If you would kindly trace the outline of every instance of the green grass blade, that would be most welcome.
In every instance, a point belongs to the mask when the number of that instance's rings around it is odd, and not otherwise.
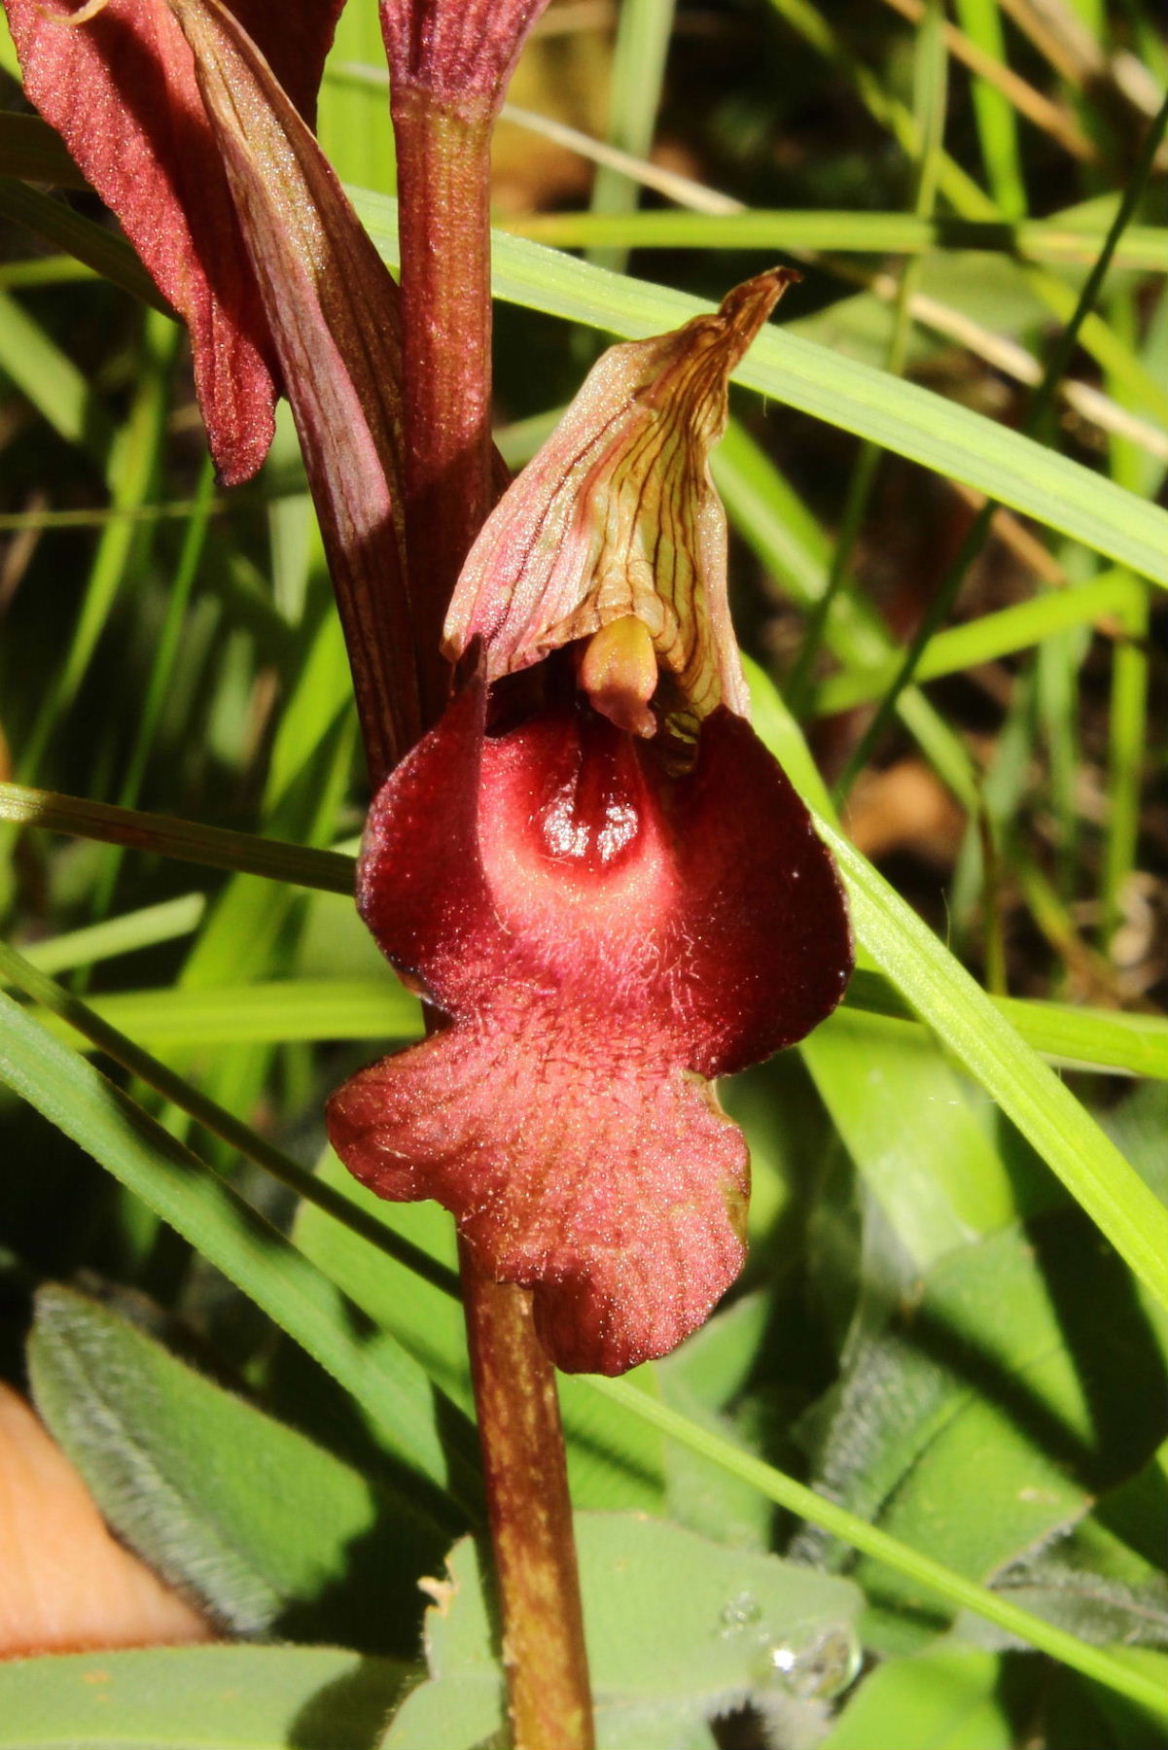
[[[113,424],[105,404],[78,369],[17,300],[0,291],[0,367],[65,442],[79,446],[104,475],[113,439]]]
[[[24,178],[30,181],[78,189],[87,188],[86,179],[72,158],[59,134],[38,116],[5,112],[0,115],[0,175],[9,178]]]
[[[988,180],[999,208],[1008,216],[1019,217],[1026,212],[1027,204],[1015,112],[1006,94],[983,77],[974,77],[972,94],[983,162]],[[957,18],[970,40],[1000,63],[1006,60],[1005,39],[997,0],[957,0]]]
[[[0,178],[0,217],[15,222],[49,245],[65,251],[96,275],[121,288],[146,305],[168,315],[169,306],[125,239],[78,213],[59,200],[9,178]]]
[[[94,965],[105,960],[189,935],[197,928],[206,907],[206,895],[193,892],[27,945],[23,951],[29,962],[48,975]]]
[[[803,605],[819,601],[828,583],[828,539],[764,452],[733,420],[713,459],[714,476],[731,518],[759,558]],[[971,814],[979,808],[978,779],[962,741],[918,689],[910,686],[898,702],[899,717],[944,781]],[[840,659],[857,666],[875,664],[895,650],[890,633],[877,612],[851,593],[840,595],[825,629],[826,641]],[[752,669],[752,686],[764,678]],[[764,684],[774,692],[774,683],[767,677]]]
[[[237,873],[249,873],[298,886],[352,895],[355,865],[353,857],[139,810],[127,809],[21,785],[0,782],[0,819],[132,848]]]
[[[110,1025],[169,1054],[213,1045],[225,1048],[244,1045],[337,1040],[399,1041],[420,1038],[422,1029],[420,1000],[388,975],[383,979],[278,979],[214,987],[196,986],[118,992],[89,999],[94,1014]]]
[[[421,1020],[418,1000],[388,978],[291,978],[212,988],[129,991],[91,997],[88,1007],[100,1021],[168,1051],[218,1046],[343,1040],[400,1041],[420,1037]],[[1059,1063],[1103,1073],[1168,1079],[1168,1020],[1160,1017],[993,996],[990,1000],[1034,1050]],[[24,956],[39,969],[64,970],[99,957],[143,945],[136,937],[121,945],[114,936],[106,947],[105,931],[120,933],[123,923],[136,929],[136,913],[81,932],[61,938],[61,958],[48,953],[57,943],[39,944]],[[915,1013],[881,974],[859,971],[847,996],[847,1007],[869,1013],[910,1020]],[[157,907],[162,940],[192,928],[186,901],[181,925],[171,923],[164,906]],[[806,794],[809,780],[794,761],[783,762]],[[92,936],[101,953],[94,956],[87,945]],[[766,735],[767,727],[756,713],[756,722]],[[202,895],[191,896],[201,909]]]
[[[1168,1211],[1053,1072],[1039,1059],[971,977],[865,859],[841,835],[823,827],[847,882],[858,939],[949,1049],[1024,1134],[1156,1299],[1168,1308]]]
[[[173,582],[168,590],[164,620],[158,636],[146,694],[139,713],[132,752],[119,790],[118,806],[136,807],[147,766],[180,659],[182,635],[188,608],[206,542],[215,482],[215,470],[209,458],[205,459],[194,506],[186,527]],[[119,847],[106,861],[92,900],[93,913],[100,917],[107,911],[115,891],[123,856]]]
[[[498,220],[501,232],[563,250],[606,244],[649,250],[685,249],[788,252],[829,251],[833,254],[918,255],[946,249],[1001,253],[1042,265],[1089,265],[1096,257],[1106,226],[1075,216],[1042,220],[973,219],[950,215],[920,216],[911,213],[818,209],[751,209],[743,212],[710,214],[676,210],[656,210],[631,214],[587,213],[538,213],[509,216]],[[1142,224],[1129,228],[1115,255],[1117,266],[1154,273],[1168,272],[1168,237],[1162,229]]]
[[[772,328],[762,336],[738,373],[739,381],[970,485],[998,501],[1045,522],[1161,584],[1168,585],[1168,513],[1133,497],[1090,471],[925,390],[895,380],[832,351]],[[603,271],[518,238],[495,234],[495,290],[503,299],[631,338],[659,332],[688,318],[705,306],[684,295]],[[351,190],[358,209],[387,261],[397,262],[394,203],[368,190]],[[1058,287],[1064,316],[1074,307],[1074,293]],[[83,423],[65,408],[71,431]],[[1124,369],[1113,350],[1107,362]]]
[[[76,1033],[203,1127],[342,1226],[372,1243],[383,1257],[392,1257],[448,1295],[458,1296],[457,1277],[387,1226],[369,1215],[361,1204],[355,1183],[342,1190],[302,1167],[120,1031],[113,1022],[120,1018],[115,1002],[113,1020],[100,1001],[87,1003],[52,980],[26,958],[0,940],[0,978],[22,992],[47,1011],[47,1030],[72,1042]],[[150,992],[157,1004],[188,996],[185,992]]]
[[[1036,1000],[991,996],[992,1004],[1033,1050],[1062,1065],[1108,1074],[1117,1073],[1161,1080],[1168,1079],[1168,1019],[1162,1016],[1095,1009]],[[846,1006],[904,1019],[913,1017],[914,1011],[884,975],[862,967],[855,972],[845,1000]]]
[[[326,156],[340,177],[391,193],[396,183],[396,159],[393,132],[389,124],[388,91],[378,8],[349,6],[342,11],[326,65],[318,104],[317,133]],[[381,77],[371,80],[372,71]]]
[[[805,623],[802,647],[783,688],[796,714],[804,717],[811,680],[816,671],[827,624],[836,600],[850,589],[853,554],[868,513],[882,458],[882,450],[869,440],[862,443],[849,479],[826,586]],[[914,109],[921,145],[917,163],[915,212],[928,218],[936,202],[937,173],[945,124],[948,68],[941,8],[934,3],[927,6],[918,34],[914,66]],[[915,258],[902,265],[883,364],[890,376],[901,377],[905,370],[913,327],[911,309],[922,263]],[[897,694],[892,696],[890,710],[895,708]]]
[[[95,277],[91,269],[69,255],[42,256],[21,260],[9,261],[0,265],[0,286],[7,290],[89,282]]]
[[[918,684],[1031,648],[1058,633],[1112,616],[1126,616],[1142,592],[1128,573],[1113,571],[1075,589],[1050,590],[1030,600],[935,634],[923,650],[915,671]],[[892,654],[870,667],[849,670],[824,680],[814,694],[813,709],[816,714],[831,714],[880,697],[897,674],[900,658]]]
[[[610,84],[607,138],[610,145],[640,160],[650,157],[674,15],[674,0],[625,0],[619,13]],[[639,184],[609,165],[601,164],[595,172],[591,205],[596,212],[629,214],[636,207],[640,193]],[[627,250],[618,245],[597,250],[591,258],[601,265],[619,272],[625,265]]]
[[[1168,1308],[1168,1211],[1050,1068],[1031,1049],[995,1003],[874,868],[834,827],[821,817],[819,831],[832,848],[847,885],[857,941],[920,1017],[1030,1142],[1158,1301]],[[792,739],[798,744],[799,730],[776,697],[771,714],[758,719],[757,730],[778,759],[787,759]],[[799,764],[788,764],[796,783],[801,779]]]
[[[33,778],[46,743],[77,696],[132,563],[145,557],[142,544],[152,535],[154,523],[138,524],[132,516],[110,520],[102,529],[82,600],[81,609],[60,670],[46,692],[34,726],[22,751],[19,770],[24,779]],[[168,318],[148,311],[136,360],[137,386],[129,414],[114,443],[110,454],[110,483],[115,508],[135,512],[155,493],[169,420],[171,374],[178,355],[181,333]]]
[[[849,50],[818,9],[807,0],[771,0],[777,11],[853,85],[858,95],[873,116],[894,135],[904,152],[912,159],[919,150],[919,131],[914,117]],[[1080,339],[1084,348],[1107,370],[1144,399],[1149,407],[1158,409],[1161,419],[1168,418],[1168,394],[1120,339],[1100,318],[1093,316],[1084,323]],[[963,219],[1001,219],[993,199],[948,155],[943,155],[939,167],[940,189]],[[1064,324],[1071,318],[1077,301],[1074,290],[1048,271],[1036,267],[1026,274],[1031,289]]]

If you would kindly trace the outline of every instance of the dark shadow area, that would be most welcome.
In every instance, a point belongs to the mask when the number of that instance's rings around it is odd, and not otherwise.
[[[285,1740],[288,1750],[375,1750],[394,1706],[400,1701],[403,1692],[402,1673],[392,1663],[363,1657],[352,1672],[322,1688],[299,1712]]]
[[[1085,1479],[1096,1492],[1112,1487],[1140,1467],[1168,1433],[1168,1365],[1127,1266],[1089,1220],[1078,1212],[1065,1218],[1049,1217],[1037,1226],[1047,1229],[1053,1244],[1038,1244],[1035,1254],[1088,1406],[1095,1437],[1083,1454]]]
[[[267,1369],[264,1407],[362,1472],[413,1503],[415,1511],[429,1519],[449,1543],[468,1528],[468,1515],[486,1519],[478,1472],[477,1436],[468,1416],[431,1382],[430,1388],[435,1424],[455,1474],[461,1474],[475,1491],[464,1512],[446,1493],[394,1457],[379,1441],[352,1397],[293,1339],[280,1332]],[[346,1308],[358,1339],[367,1343],[383,1334],[351,1301]]]
[[[1039,1218],[1029,1225],[1035,1257],[1089,1405],[1094,1432],[1087,1437],[1070,1425],[1030,1387],[967,1334],[954,1332],[928,1305],[901,1323],[901,1332],[912,1344],[996,1406],[1030,1440],[1094,1493],[1112,1486],[1140,1468],[1168,1432],[1168,1368],[1136,1294],[1127,1267],[1079,1209],[1065,1209]]]
[[[1168,1750],[1168,1727],[1144,1710],[1104,1686],[1092,1683],[1063,1668],[1049,1667],[1040,1713],[1031,1721],[1033,1734],[1029,1742],[1041,1741],[1047,1750]]]
[[[421,1513],[415,1501],[381,1482],[372,1490],[377,1516],[365,1532],[347,1543],[339,1574],[313,1596],[289,1602],[272,1623],[271,1632],[277,1639],[305,1643],[343,1645],[361,1653],[417,1661],[421,1651],[423,1614],[429,1600],[419,1585],[422,1578],[443,1578],[450,1536]]]

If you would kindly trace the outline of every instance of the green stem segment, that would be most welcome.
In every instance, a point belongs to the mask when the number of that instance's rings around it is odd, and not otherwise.
[[[398,155],[406,431],[406,530],[410,572],[419,614],[419,662],[424,716],[432,724],[446,707],[450,669],[440,654],[442,620],[465,556],[493,504],[498,479],[490,433],[491,327],[489,184],[492,105],[480,96],[446,104],[431,91],[399,78],[393,86],[393,115]],[[590,1750],[595,1741],[564,1442],[553,1368],[535,1333],[530,1292],[487,1279],[466,1246],[461,1248],[461,1272],[502,1623],[502,1641],[515,1750]]]

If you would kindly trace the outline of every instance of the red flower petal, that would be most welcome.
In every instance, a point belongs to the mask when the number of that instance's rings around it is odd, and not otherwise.
[[[701,1079],[743,1067],[802,1036],[838,1002],[852,961],[847,917],[834,868],[789,783],[745,722],[722,709],[706,720],[693,773],[668,777],[653,749],[581,706],[546,712],[502,736],[484,736],[484,685],[476,681],[384,786],[371,814],[359,880],[359,906],[383,949],[453,1020],[432,1040],[363,1071],[335,1096],[328,1112],[333,1145],[357,1175],[387,1198],[435,1197],[447,1206],[493,1276],[534,1287],[539,1330],[561,1368],[615,1373],[670,1349],[699,1324],[741,1268],[748,1173],[746,1146]]]
[[[220,158],[197,88],[191,52],[165,0],[112,0],[96,18],[74,28],[63,22],[78,8],[67,0],[6,0],[29,97],[64,138],[80,166],[114,212],[161,290],[190,327],[198,392],[216,461],[228,485],[247,479],[260,468],[274,430],[275,356]],[[342,0],[272,6],[265,0],[238,0],[234,10],[270,59],[274,71],[309,120]]]

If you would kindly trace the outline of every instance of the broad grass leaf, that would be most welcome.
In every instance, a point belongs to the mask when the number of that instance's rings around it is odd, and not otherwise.
[[[634,1515],[580,1514],[576,1526],[599,1750],[685,1750],[711,1742],[705,1728],[712,1719],[758,1695],[781,1694],[810,1705],[839,1692],[852,1679],[858,1654],[855,1626],[862,1599],[850,1583],[761,1554],[726,1548],[665,1523]],[[456,1545],[449,1562],[452,1589],[427,1616],[427,1655],[433,1680],[407,1698],[383,1742],[386,1750],[467,1750],[502,1724],[502,1686],[477,1552],[469,1540]]]
[[[189,1367],[118,1315],[68,1288],[49,1286],[38,1294],[28,1359],[35,1400],[44,1420],[86,1479],[108,1522],[123,1539],[174,1584],[195,1595],[222,1625],[238,1636],[264,1633],[345,1644],[366,1652],[411,1654],[416,1646],[421,1610],[415,1579],[439,1567],[445,1539],[421,1509]]]
[[[284,1646],[256,1647],[221,1645],[179,1649],[156,1649],[46,1657],[0,1664],[0,1750],[174,1750],[356,1750],[374,1750],[386,1715],[414,1674],[411,1667],[394,1660],[363,1657],[345,1648]]]
[[[1061,1211],[950,1254],[927,1277],[922,1295],[882,1331],[855,1344],[833,1404],[816,1471],[820,1486],[909,1545],[925,1548],[956,1571],[985,1581],[1086,1514],[1093,1494],[1132,1474],[1161,1440],[1168,1415],[1168,1377],[1158,1338],[1120,1262],[1074,1211]],[[855,1570],[879,1610],[879,1642],[902,1650],[915,1642],[914,1618],[937,1622],[933,1606],[911,1583],[864,1558]],[[799,1552],[825,1549],[819,1533],[803,1533]]]
[[[1095,1645],[1168,1647],[1168,1448],[1165,1444],[1137,1475],[1102,1495],[1091,1510],[1065,1537],[1040,1545],[997,1577],[994,1588]],[[963,1615],[961,1633],[983,1645],[992,1644],[992,1629]]]
[[[934,1038],[906,1023],[842,1008],[801,1045],[802,1054],[857,1168],[903,1248],[907,1261],[923,1272],[949,1250],[1008,1225],[1016,1213],[1013,1189],[1006,1169],[969,1096],[969,1088],[943,1056]]]

